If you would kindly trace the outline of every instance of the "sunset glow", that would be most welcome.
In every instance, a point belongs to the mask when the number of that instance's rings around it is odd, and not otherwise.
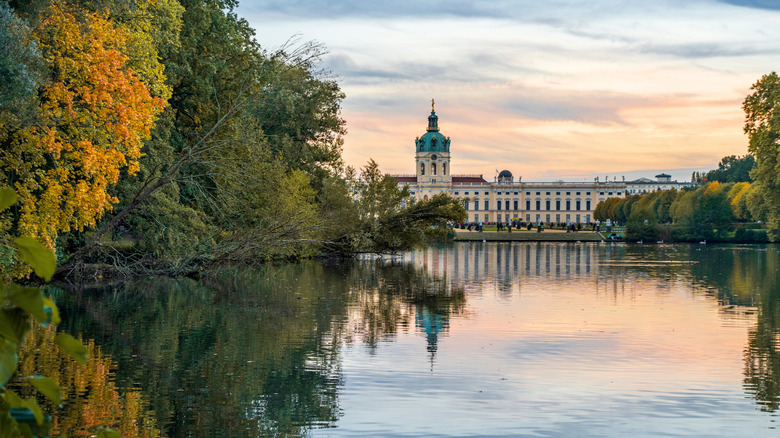
[[[373,157],[387,173],[412,173],[415,137],[423,133],[433,97],[443,134],[452,137],[453,173],[480,173],[492,179],[495,171],[505,168],[527,180],[563,178],[586,179],[601,175],[635,175],[630,172],[664,170],[678,180],[689,179],[693,170],[713,169],[724,155],[744,155],[747,151],[741,103],[760,76],[775,70],[780,48],[780,7],[756,0],[625,1],[621,2],[558,0],[546,2],[451,3],[438,1],[377,3],[369,2],[243,2],[239,11],[257,31],[258,42],[273,50],[298,34],[301,41],[317,40],[330,51],[323,59],[323,67],[336,77],[346,95],[342,112],[348,128],[343,154],[348,165],[360,166]]]

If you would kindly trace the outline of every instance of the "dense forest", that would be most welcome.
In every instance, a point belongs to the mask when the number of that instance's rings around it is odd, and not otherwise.
[[[463,209],[447,196],[425,204],[417,204],[371,161],[358,171],[345,165],[340,157],[346,123],[339,115],[344,96],[336,80],[317,66],[326,49],[315,43],[296,43],[271,51],[259,44],[247,22],[235,13],[236,0],[37,0],[0,2],[0,145],[0,186],[12,187],[19,199],[0,219],[0,267],[8,277],[28,274],[11,239],[29,235],[56,252],[60,275],[154,272],[178,274],[228,263],[331,254],[398,251],[443,234],[447,220],[461,220]]]

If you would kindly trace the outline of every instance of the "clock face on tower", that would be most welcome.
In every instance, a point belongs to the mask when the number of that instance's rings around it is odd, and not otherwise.
[[[436,154],[434,154],[430,156],[431,160],[436,160],[438,158]]]

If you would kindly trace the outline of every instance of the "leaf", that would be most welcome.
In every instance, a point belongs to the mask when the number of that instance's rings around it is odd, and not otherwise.
[[[14,242],[19,250],[21,256],[25,263],[32,267],[36,274],[46,281],[50,281],[56,269],[56,258],[53,252],[48,249],[38,241],[30,237],[23,236],[15,239]]]
[[[4,386],[11,378],[16,371],[18,362],[18,357],[16,347],[16,345],[7,340],[3,339],[0,343],[0,386]]]
[[[13,284],[9,286],[8,297],[11,302],[31,314],[42,323],[48,323],[50,318],[44,309],[44,299],[39,289],[35,288],[24,287]]]
[[[48,315],[49,319],[48,322],[54,325],[58,325],[61,321],[58,309],[55,303],[51,299],[47,298],[43,298],[43,302],[44,312]]]
[[[32,411],[35,418],[35,420],[38,425],[42,425],[44,420],[44,415],[41,409],[34,398],[29,398],[24,401],[24,406]]]
[[[97,438],[121,438],[121,435],[117,432],[111,429],[106,428],[102,430],[98,433]]]
[[[6,209],[17,202],[17,195],[15,191],[9,187],[5,187],[0,190],[0,212]]]
[[[24,404],[24,400],[20,397],[13,391],[9,389],[5,389],[5,391],[2,398],[5,403],[12,408],[21,408]]]
[[[85,364],[88,357],[88,350],[80,341],[65,333],[58,333],[55,338],[55,342],[61,349],[69,354],[80,364]]]
[[[12,417],[12,412],[10,407],[6,404],[2,404],[0,407],[0,438],[18,438],[21,434],[17,421]]]
[[[19,430],[11,436],[15,438],[20,435],[31,438],[35,436],[49,436],[49,431],[52,427],[51,416],[44,413],[34,398],[29,398],[24,400],[11,390],[6,389],[2,397],[5,403],[1,404],[3,408],[7,408],[8,417],[13,419],[15,425]],[[0,437],[5,438],[9,434],[0,434]],[[1,426],[7,426],[6,423]],[[6,433],[6,430],[1,431]]]
[[[19,345],[30,328],[29,321],[29,317],[25,311],[19,308],[5,308],[0,310],[0,337],[7,339],[14,344]]]
[[[28,378],[28,379],[32,386],[34,386],[37,390],[58,406],[62,403],[62,396],[60,388],[55,381],[50,378],[42,376],[36,376]]]

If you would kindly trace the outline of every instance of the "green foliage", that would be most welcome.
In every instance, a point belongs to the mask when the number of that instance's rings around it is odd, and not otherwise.
[[[771,237],[776,240],[780,235],[774,231],[780,229],[780,152],[777,147],[780,143],[780,89],[780,78],[777,73],[773,72],[764,76],[751,87],[753,93],[747,96],[743,103],[743,109],[745,113],[745,121],[744,132],[748,135],[749,141],[748,150],[755,158],[757,167],[752,174],[758,182],[762,200],[766,205],[766,218],[769,223]]]
[[[23,236],[13,240],[23,261],[31,267],[37,275],[48,282],[54,274],[56,266],[56,258],[52,251],[51,251],[33,238]]]
[[[748,192],[743,195],[745,206],[753,220],[766,223],[769,215],[769,208],[768,204],[764,202],[764,190],[760,187],[763,185],[759,182],[752,184]]]
[[[449,223],[462,222],[466,219],[465,209],[460,201],[445,194],[434,197],[428,201],[411,202],[411,204],[395,213],[381,217],[377,222],[373,242],[373,250],[377,252],[394,252],[406,250],[425,244],[435,239],[444,239],[450,229]]]
[[[18,196],[17,198],[16,192],[12,189],[8,187],[3,187],[5,188],[0,189],[0,211],[4,210],[16,203]]]
[[[695,181],[702,182],[716,182],[727,183],[752,182],[755,180],[751,177],[751,173],[756,167],[756,162],[753,155],[747,155],[740,157],[733,155],[722,158],[717,168],[708,172]]]
[[[55,338],[55,342],[63,351],[67,353],[80,364],[86,363],[88,356],[88,350],[81,342],[66,333],[58,333]]]
[[[97,438],[121,438],[121,435],[116,431],[112,429],[107,428],[99,431],[97,435]]]
[[[734,241],[744,243],[769,243],[769,238],[767,230],[759,229],[752,229],[738,228],[735,233]]]
[[[340,118],[340,103],[345,97],[335,80],[314,73],[314,64],[324,51],[320,46],[310,44],[303,47],[292,57],[284,52],[278,53],[271,59],[265,61],[268,69],[275,72],[269,76],[264,98],[251,112],[261,123],[261,128],[267,137],[272,154],[290,168],[303,170],[311,176],[317,188],[321,187],[323,179],[327,178],[332,170],[341,167],[341,155],[342,137],[346,132],[344,120]],[[301,50],[307,56],[301,57]]]
[[[61,404],[63,400],[59,386],[51,378],[40,376],[33,376],[28,378],[28,382],[53,403],[57,405]]]
[[[45,71],[44,64],[39,50],[32,36],[32,29],[9,8],[5,2],[0,2],[0,126],[11,117],[18,122],[23,122],[15,118],[13,112],[17,112],[29,106],[35,97],[38,88],[44,81],[43,71]]]
[[[18,360],[17,349],[18,343],[10,341],[9,339],[3,339],[0,343],[0,384],[4,386],[12,377],[16,371]],[[18,325],[17,320],[12,320],[8,321],[8,316],[4,314],[2,316],[4,320],[2,325],[7,325],[14,324]],[[22,319],[23,317],[18,318]],[[22,334],[23,337],[24,332]]]
[[[604,221],[608,218],[614,221],[626,220],[626,239],[631,240],[644,240],[648,241],[661,240],[690,241],[712,240],[717,241],[730,241],[735,221],[760,220],[764,208],[757,187],[758,183],[752,184],[745,182],[724,184],[713,182],[691,190],[678,191],[674,190],[653,192],[645,195],[626,198],[610,198],[598,204],[594,218]],[[740,232],[739,236],[745,236],[746,241],[753,241],[754,236]],[[660,225],[668,223],[674,224],[671,228]],[[744,241],[737,237],[733,237],[739,241]]]

